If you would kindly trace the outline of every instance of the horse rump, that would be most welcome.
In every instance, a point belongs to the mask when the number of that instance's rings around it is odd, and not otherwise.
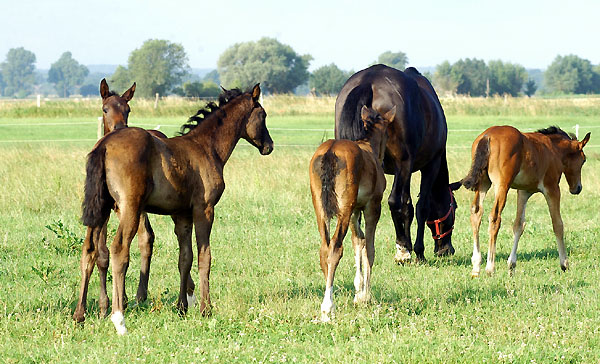
[[[88,154],[86,166],[86,177],[84,189],[84,199],[82,203],[82,223],[89,227],[97,227],[101,226],[110,214],[110,210],[114,204],[114,200],[110,194],[106,183],[105,162],[105,151],[106,149],[104,144],[100,144],[97,148],[95,148]]]

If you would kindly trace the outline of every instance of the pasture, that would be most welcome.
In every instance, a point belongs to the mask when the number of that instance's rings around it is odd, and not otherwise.
[[[265,158],[242,139],[225,168],[226,191],[215,209],[215,221],[211,236],[212,264],[211,275],[212,317],[203,317],[193,307],[184,318],[176,312],[179,276],[177,268],[178,246],[170,217],[150,215],[156,238],[147,302],[134,304],[139,272],[139,253],[134,239],[126,286],[130,301],[126,314],[129,333],[124,337],[117,336],[110,319],[98,317],[98,275],[95,269],[90,284],[87,321],[81,326],[70,319],[78,299],[80,249],[85,230],[79,221],[85,171],[85,157],[95,142],[101,100],[56,103],[37,109],[33,103],[0,103],[0,339],[0,357],[3,362],[325,362],[554,362],[598,362],[600,355],[600,244],[600,99],[442,99],[449,127],[448,158],[451,182],[462,178],[469,170],[471,141],[488,126],[508,124],[527,131],[556,124],[571,133],[575,124],[580,124],[579,137],[591,130],[591,141],[585,149],[587,160],[582,172],[583,192],[577,196],[570,195],[563,177],[561,183],[563,220],[570,270],[562,273],[547,207],[541,194],[534,195],[527,206],[527,224],[520,243],[515,274],[509,277],[506,261],[511,249],[516,193],[510,192],[498,238],[496,274],[470,279],[472,242],[469,214],[472,192],[462,189],[455,193],[458,206],[453,242],[457,254],[448,258],[435,258],[428,229],[425,243],[427,263],[398,266],[393,261],[395,235],[386,200],[392,182],[389,175],[382,216],[376,232],[371,305],[354,307],[354,262],[349,234],[335,280],[335,319],[325,324],[318,321],[325,283],[318,262],[319,239],[308,185],[308,163],[318,143],[333,136],[333,98],[266,97],[264,103],[275,151]],[[200,104],[164,101],[155,111],[150,101],[132,99],[130,125],[153,128],[157,125],[171,137]],[[484,216],[481,232],[483,257],[487,255],[487,220]],[[413,176],[413,201],[417,200],[418,173]],[[109,242],[118,221],[113,217],[109,226]],[[489,214],[492,197],[487,196],[485,216]]]

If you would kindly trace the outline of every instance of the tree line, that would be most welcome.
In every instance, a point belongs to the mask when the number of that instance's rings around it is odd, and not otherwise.
[[[152,39],[146,41],[129,55],[127,65],[120,65],[109,78],[111,87],[117,90],[126,89],[135,81],[139,85],[135,93],[142,97],[152,97],[156,94],[165,95],[173,94],[192,97],[213,97],[219,94],[221,85],[227,88],[248,86],[260,81],[265,93],[310,93],[316,95],[335,95],[354,71],[340,69],[333,63],[308,71],[312,57],[308,54],[300,55],[289,46],[274,39],[265,37],[257,41],[237,43],[225,50],[218,59],[217,68],[200,79],[191,77],[187,54],[183,46],[166,40]],[[499,60],[486,62],[475,58],[465,58],[452,63],[446,61],[436,66],[434,70],[424,73],[432,82],[438,92],[476,96],[509,95],[533,95],[540,87],[540,80],[534,80],[523,66]],[[546,93],[565,94],[581,94],[600,93],[600,65],[592,65],[590,61],[574,55],[558,55],[543,74]],[[0,65],[0,95],[7,97],[24,97],[40,91],[36,89],[40,81],[35,75],[36,55],[21,47],[9,50],[4,61]],[[48,79],[59,96],[64,97],[77,93],[85,96],[98,94],[98,84],[83,84],[90,71],[74,59],[68,50],[49,68]],[[408,65],[408,57],[404,52],[385,51],[373,63],[382,63],[401,70]]]

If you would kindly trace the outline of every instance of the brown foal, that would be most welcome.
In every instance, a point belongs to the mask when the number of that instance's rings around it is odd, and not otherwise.
[[[101,316],[105,316],[108,309],[109,303],[106,286],[106,280],[109,261],[109,252],[107,246],[107,233],[108,217],[103,226],[94,228],[90,227],[87,228],[86,236],[96,235],[97,239],[86,239],[97,244],[90,246],[84,244],[82,248],[81,269],[82,275],[78,303],[72,319],[78,322],[84,322],[85,316],[89,280],[94,267],[90,260],[92,255],[97,256],[91,260],[97,263],[100,280],[100,289],[99,306]],[[104,135],[115,130],[127,127],[130,110],[128,103],[133,97],[136,87],[135,83],[120,96],[115,91],[110,91],[106,79],[102,79],[100,86],[100,94],[102,98],[102,104]],[[141,256],[140,279],[136,296],[136,302],[146,301],[148,288],[149,271],[155,236],[146,213],[142,213],[137,234]],[[166,138],[165,134],[157,130],[147,130],[151,135],[161,138]],[[120,213],[115,205],[115,213]]]
[[[370,301],[370,284],[371,270],[374,259],[374,243],[375,231],[381,210],[381,201],[386,184],[382,164],[387,139],[386,132],[387,126],[394,120],[396,110],[395,106],[383,116],[367,106],[361,108],[361,118],[367,133],[367,137],[359,141],[341,140],[328,140],[319,146],[311,160],[309,169],[311,193],[319,231],[321,236],[320,263],[326,282],[326,287],[323,301],[321,305],[321,319],[328,322],[334,307],[332,292],[335,271],[343,253],[343,240],[350,225],[355,254],[356,274],[354,281],[356,292],[354,303],[361,303]],[[337,226],[330,240],[330,221],[335,214],[337,218]],[[360,228],[361,212],[364,216],[365,224],[365,233]]]
[[[525,227],[525,208],[528,200],[535,192],[542,192],[548,205],[556,238],[561,268],[566,271],[568,263],[564,242],[563,223],[560,212],[560,194],[559,181],[564,173],[571,194],[578,194],[582,191],[581,178],[581,170],[586,158],[582,150],[591,137],[589,132],[582,141],[578,141],[557,127],[551,127],[528,133],[523,133],[510,126],[494,126],[486,130],[476,138],[472,146],[472,166],[467,176],[458,183],[476,192],[471,207],[471,220],[474,242],[472,261],[473,267],[472,276],[477,277],[480,273],[481,254],[479,247],[479,230],[483,213],[483,204],[487,191],[494,185],[495,199],[489,218],[489,244],[486,268],[487,274],[493,274],[495,267],[496,240],[501,221],[501,214],[506,202],[507,193],[510,188],[518,189],[516,218],[513,226],[514,242],[508,261],[509,273],[513,271],[516,265],[516,254],[518,243]]]
[[[191,289],[189,282],[193,256],[191,237],[194,226],[198,252],[200,308],[203,313],[208,313],[210,307],[209,280],[211,257],[209,240],[214,216],[214,208],[224,191],[223,168],[240,138],[246,139],[264,155],[272,153],[273,143],[265,124],[266,114],[259,102],[260,88],[257,84],[250,92],[228,91],[221,95],[219,107],[212,103],[200,111],[183,127],[190,131],[181,136],[165,139],[155,138],[142,129],[130,127],[116,130],[106,135],[89,154],[86,169],[85,197],[83,204],[83,223],[91,228],[103,226],[114,204],[118,206],[120,223],[111,247],[111,258],[113,277],[113,297],[111,318],[119,334],[126,334],[123,312],[125,304],[125,276],[129,262],[130,244],[137,231],[143,212],[172,215],[180,248],[179,258],[180,290],[177,305],[182,314],[187,311],[189,294]],[[84,243],[87,247],[95,245],[96,234],[88,234]],[[93,266],[93,256],[88,259]]]

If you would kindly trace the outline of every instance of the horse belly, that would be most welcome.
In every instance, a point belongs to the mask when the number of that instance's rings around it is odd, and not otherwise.
[[[512,182],[510,187],[514,189],[527,191],[532,192],[539,192],[539,180],[533,176],[526,173],[521,169],[517,174]]]
[[[190,209],[190,201],[182,192],[177,190],[174,185],[164,178],[154,178],[152,190],[146,201],[146,205],[145,210],[149,212],[164,214],[171,214],[176,212],[185,211]]]

